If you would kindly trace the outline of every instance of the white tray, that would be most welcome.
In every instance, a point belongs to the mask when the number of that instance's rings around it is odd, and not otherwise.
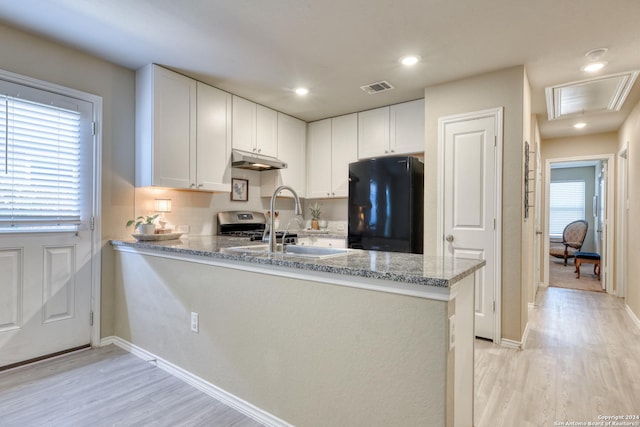
[[[131,234],[137,241],[158,241],[178,239],[183,233],[177,233],[173,233],[157,234]]]

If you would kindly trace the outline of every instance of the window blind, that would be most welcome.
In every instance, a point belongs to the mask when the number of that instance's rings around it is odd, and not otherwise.
[[[0,227],[76,225],[81,221],[81,133],[80,129],[81,119],[79,112],[52,105],[40,103],[5,95],[0,95]]]
[[[549,228],[551,236],[562,236],[563,231],[567,224],[576,220],[585,220],[585,182],[581,180],[579,181],[559,181],[550,183],[550,203]]]

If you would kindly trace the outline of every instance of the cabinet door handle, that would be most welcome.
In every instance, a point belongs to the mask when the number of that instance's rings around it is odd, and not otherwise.
[[[448,242],[453,242],[454,240],[454,236],[451,234],[450,234],[446,236],[445,239]]]
[[[203,184],[200,184],[196,187],[201,188],[203,187]]]
[[[190,188],[194,188],[195,187],[195,183],[191,183],[190,186]]]

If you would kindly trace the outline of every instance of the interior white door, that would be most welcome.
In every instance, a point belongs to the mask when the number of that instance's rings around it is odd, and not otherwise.
[[[489,116],[445,123],[444,132],[444,253],[455,257],[481,259],[486,260],[486,266],[476,273],[475,289],[475,332],[476,336],[494,340],[495,331],[494,291],[496,280],[495,262],[496,180],[495,148],[496,140],[496,116]]]

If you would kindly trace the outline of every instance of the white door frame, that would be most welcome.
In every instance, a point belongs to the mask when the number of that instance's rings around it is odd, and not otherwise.
[[[102,126],[103,100],[100,96],[25,76],[0,69],[0,78],[7,81],[83,100],[93,104],[93,120],[95,124],[93,155],[93,199],[92,203],[93,211],[93,228],[91,248],[91,265],[92,269],[91,288],[91,303],[92,323],[90,327],[90,343],[92,347],[100,346],[101,316],[101,249],[102,245],[101,226],[102,151]]]
[[[618,154],[619,167],[618,170],[618,192],[616,202],[617,208],[616,251],[616,270],[617,296],[621,298],[626,298],[627,289],[626,285],[627,281],[627,266],[628,260],[627,256],[628,226],[628,159],[629,144],[626,140]]]
[[[601,160],[607,162],[608,170],[606,187],[607,197],[607,220],[605,224],[606,230],[606,244],[605,258],[601,270],[602,284],[607,293],[613,293],[613,284],[610,276],[613,263],[614,233],[616,221],[613,214],[615,201],[614,193],[615,159],[614,154],[602,154],[598,155],[592,155],[545,159],[545,221],[543,238],[544,240],[544,252],[546,261],[544,264],[544,285],[549,286],[549,267],[548,256],[550,248],[549,236],[550,190],[550,186],[551,164],[578,161],[596,161]]]
[[[501,344],[501,294],[502,274],[501,267],[502,245],[501,235],[502,225],[502,158],[503,136],[503,107],[442,117],[438,119],[438,131],[437,200],[437,236],[442,240],[438,247],[438,256],[444,256],[444,213],[445,205],[444,161],[445,125],[449,123],[492,117],[496,119],[495,180],[494,186],[495,194],[495,207],[496,229],[494,235],[494,266],[496,275],[493,295],[495,303],[494,320],[494,344]]]

